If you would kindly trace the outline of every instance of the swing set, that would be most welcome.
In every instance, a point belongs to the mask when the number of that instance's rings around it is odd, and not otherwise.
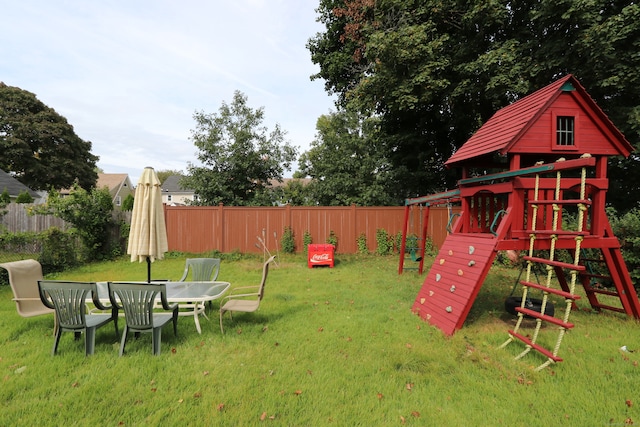
[[[405,208],[399,262],[398,273],[401,274],[407,270],[417,270],[419,274],[423,273],[425,253],[428,240],[428,234],[430,215],[430,208],[433,207],[446,205],[448,214],[447,232],[449,231],[452,222],[459,214],[453,212],[453,205],[459,203],[459,190],[455,190],[422,197],[405,199]],[[407,266],[405,262],[409,260],[419,265],[417,266]],[[416,231],[415,221],[419,221],[420,225]]]
[[[462,168],[462,177],[456,190],[410,200],[406,204],[406,220],[411,205],[422,204],[426,206],[422,232],[424,243],[429,206],[460,201],[460,216],[450,221],[449,233],[432,265],[412,307],[413,312],[449,336],[461,328],[498,252],[511,251],[523,254],[524,268],[517,282],[522,288],[522,295],[514,309],[517,315],[516,324],[501,347],[520,342],[525,348],[515,357],[520,359],[531,352],[541,355],[544,360],[535,370],[563,360],[559,353],[563,337],[575,325],[568,320],[583,295],[594,311],[607,310],[640,319],[640,302],[621,252],[621,247],[606,216],[607,158],[612,155],[629,156],[634,149],[573,76],[569,75],[498,111],[444,165]],[[529,306],[532,291],[542,294],[538,307]],[[399,272],[403,270],[405,244],[403,240]],[[499,172],[477,174],[478,166]],[[551,313],[552,298],[561,306]],[[557,338],[539,338],[554,332]],[[523,322],[524,318],[534,319],[533,331],[530,322]],[[581,285],[582,295],[576,290]]]

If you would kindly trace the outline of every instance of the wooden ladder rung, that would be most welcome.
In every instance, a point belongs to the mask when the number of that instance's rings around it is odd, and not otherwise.
[[[592,204],[591,200],[585,199],[568,199],[566,200],[529,200],[529,205],[534,205],[538,204],[545,205],[555,204],[562,205],[576,205],[581,204],[586,205],[590,205]]]
[[[530,282],[524,281],[520,281],[521,285],[541,290],[552,294],[561,296],[567,299],[576,300],[580,299],[580,296],[558,289],[546,287],[546,286]]]
[[[573,270],[578,271],[585,271],[586,267],[582,265],[576,265],[558,261],[541,258],[528,256],[524,256],[523,259],[529,261],[542,264]]]
[[[619,296],[618,292],[616,291],[612,291],[604,289],[600,289],[591,287],[587,288],[589,289],[585,288],[585,291],[603,295],[612,296]]]
[[[515,310],[522,313],[534,318],[539,319],[556,325],[561,327],[565,329],[570,329],[574,327],[574,324],[570,323],[566,323],[559,319],[549,315],[543,314],[537,311],[519,307],[515,307]]]
[[[585,273],[581,273],[581,277],[582,276],[590,278],[594,278],[608,280],[612,280],[612,278],[610,276],[597,274],[588,273],[584,272]]]
[[[563,359],[555,355],[550,351],[537,344],[532,343],[530,339],[522,335],[516,333],[511,330],[507,332],[513,337],[518,339],[523,342],[528,346],[544,355],[555,362],[561,362]]]
[[[580,260],[584,262],[604,263],[606,262],[606,260],[599,258],[595,259],[587,258],[582,258],[581,256]]]
[[[528,235],[535,234],[536,236],[540,236],[540,238],[548,238],[555,235],[559,238],[573,238],[577,236],[587,236],[591,234],[589,231],[583,231],[577,232],[579,231],[561,230],[555,230],[542,229],[538,230],[524,230]]]
[[[605,305],[603,304],[592,304],[592,307],[596,309],[604,309],[608,310],[622,313],[626,313],[624,309],[624,308],[617,307]]]

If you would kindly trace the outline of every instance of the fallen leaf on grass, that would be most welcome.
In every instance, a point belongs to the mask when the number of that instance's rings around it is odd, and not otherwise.
[[[293,393],[296,395],[301,395],[302,393],[302,391],[301,390],[297,390]]]
[[[414,417],[418,418],[420,417],[420,413],[417,411],[412,411],[411,415]]]
[[[203,376],[208,376],[209,375],[209,371],[204,371],[203,374]]]
[[[410,391],[411,391],[414,385],[413,383],[407,383],[406,385],[406,389]]]
[[[260,417],[260,421],[264,421],[266,419],[267,413],[265,412],[263,412]]]
[[[225,405],[223,404],[225,403],[219,403],[217,406],[217,410],[220,411],[222,411],[223,410]]]
[[[377,393],[377,395],[378,399],[382,399],[384,397],[382,393]]]
[[[200,398],[202,396],[201,393],[202,392],[195,392],[193,397],[196,398]]]
[[[79,385],[79,383],[78,382],[74,382],[72,385],[73,388],[77,388]]]
[[[412,344],[408,343],[406,344],[406,348],[411,349],[412,348]]]
[[[625,402],[627,407],[631,408],[633,404],[631,400],[629,399],[628,398]]]
[[[174,347],[172,347],[171,352],[172,354],[176,354],[177,353],[177,349]]]
[[[405,424],[406,420],[404,416],[400,416],[401,423],[404,424]]]
[[[154,387],[152,388],[151,389],[152,392],[156,392],[157,390],[158,389]]]
[[[323,330],[323,327],[319,327],[318,330],[318,332],[323,332],[324,328]]]

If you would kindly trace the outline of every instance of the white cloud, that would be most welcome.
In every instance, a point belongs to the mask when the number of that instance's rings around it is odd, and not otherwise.
[[[82,139],[93,141],[93,154],[100,156],[99,166],[107,172],[126,172],[136,178],[145,165],[160,169],[186,169],[187,162],[195,162],[195,148],[189,139],[194,111],[216,112],[223,102],[231,102],[235,89],[245,93],[252,108],[265,107],[265,125],[272,129],[276,122],[287,132],[292,143],[305,151],[314,137],[316,119],[333,108],[332,99],[323,91],[323,81],[310,82],[310,76],[317,71],[305,46],[309,38],[323,28],[315,21],[317,0],[219,0],[210,2],[153,0],[87,2],[80,0],[53,2],[42,0],[19,1],[3,5],[3,24],[0,28],[0,80],[36,94],[40,100],[68,119]]]

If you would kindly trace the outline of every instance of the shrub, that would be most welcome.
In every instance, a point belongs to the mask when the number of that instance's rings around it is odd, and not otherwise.
[[[18,195],[16,199],[16,203],[23,204],[28,204],[33,203],[34,200],[32,196],[25,190]]]
[[[312,244],[312,237],[309,231],[307,229],[304,233],[303,238],[304,251],[306,255],[308,252],[308,245]]]
[[[368,249],[366,235],[364,232],[359,235],[357,239],[357,243],[358,253],[363,254],[368,254]]]
[[[295,238],[294,233],[291,227],[287,226],[284,230],[281,241],[281,245],[283,253],[291,253],[289,254],[295,253]]]
[[[617,217],[617,212],[612,208],[608,208],[607,213],[610,220],[614,234],[619,240],[621,245],[623,257],[626,263],[631,276],[635,283],[640,283],[640,209],[636,208],[628,212],[621,217]]]
[[[111,228],[114,223],[112,215],[113,205],[111,196],[107,188],[99,189],[92,189],[90,193],[81,188],[76,184],[68,197],[62,197],[56,190],[50,193],[47,205],[34,208],[32,213],[47,214],[52,214],[70,223],[75,227],[75,231],[83,242],[85,251],[84,258],[89,261],[104,259],[111,259],[113,255],[110,236]]]
[[[5,206],[11,202],[11,200],[10,195],[6,187],[5,187],[3,192],[0,195],[0,206],[4,207]]]
[[[126,198],[123,200],[122,205],[121,207],[122,211],[131,211],[133,210],[134,198],[132,194],[128,194]]]
[[[53,227],[42,234],[42,252],[39,260],[44,272],[57,272],[77,266],[78,264],[74,239],[70,233],[66,233],[55,227]]]
[[[376,253],[378,255],[382,255],[382,256],[390,254],[393,250],[393,243],[388,234],[386,230],[382,229],[376,229],[376,244],[377,242]]]
[[[331,244],[334,246],[336,253],[337,251],[337,249],[338,239],[333,230],[330,230],[330,233],[326,240],[326,243]]]

